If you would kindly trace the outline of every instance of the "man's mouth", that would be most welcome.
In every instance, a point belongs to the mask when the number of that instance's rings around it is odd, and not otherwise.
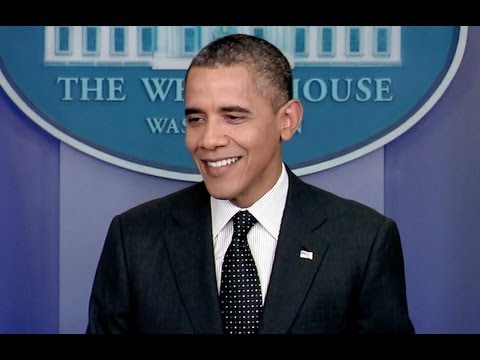
[[[208,161],[206,162],[209,167],[217,168],[223,166],[229,165],[235,163],[238,159],[239,161],[240,157],[231,157],[233,158],[229,158],[216,161]]]

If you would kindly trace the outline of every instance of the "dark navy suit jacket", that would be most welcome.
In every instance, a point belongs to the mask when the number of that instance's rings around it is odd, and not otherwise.
[[[413,333],[414,329],[408,315],[403,257],[399,234],[395,223],[372,209],[353,201],[344,199],[305,183],[289,170],[289,190],[260,326],[260,333],[325,333]],[[223,333],[215,273],[209,195],[203,182],[199,183],[173,194],[138,206],[114,218],[110,226],[95,276],[89,308],[89,322],[86,333],[209,333]],[[302,250],[314,253],[312,259],[299,257]]]

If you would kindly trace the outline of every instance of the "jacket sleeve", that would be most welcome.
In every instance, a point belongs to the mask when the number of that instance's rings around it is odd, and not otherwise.
[[[121,333],[126,333],[131,332],[130,315],[130,305],[127,262],[126,259],[122,229],[121,218],[117,215],[113,219],[110,225],[97,268],[95,275],[89,303],[89,320],[86,332],[88,334]]]
[[[415,330],[409,317],[406,294],[406,289],[403,254],[401,246],[400,236],[395,222],[390,219],[386,218],[380,226],[371,247],[360,291],[357,312],[358,317],[357,328],[358,333],[366,333],[413,334]]]

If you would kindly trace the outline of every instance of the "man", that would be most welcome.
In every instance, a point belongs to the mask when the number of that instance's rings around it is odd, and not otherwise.
[[[291,139],[300,124],[303,112],[301,103],[293,98],[291,69],[287,60],[277,48],[260,38],[237,34],[221,38],[207,45],[193,60],[187,72],[185,86],[186,145],[205,181],[181,191],[136,207],[114,218],[110,227],[95,277],[90,303],[88,333],[215,333],[240,334],[261,333],[413,333],[414,329],[408,315],[402,248],[395,222],[365,206],[303,183],[282,161],[282,142]]]

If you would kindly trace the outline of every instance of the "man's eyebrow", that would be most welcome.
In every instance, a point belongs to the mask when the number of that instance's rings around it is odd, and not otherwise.
[[[203,112],[200,109],[196,108],[185,108],[185,115],[187,116],[191,114],[198,114]]]
[[[223,112],[231,112],[246,113],[250,114],[252,112],[246,108],[237,105],[233,105],[231,106],[225,106],[220,108],[220,111]]]
[[[251,111],[246,108],[242,107],[238,105],[234,105],[230,106],[224,106],[220,108],[220,112],[233,112],[251,114]],[[204,112],[202,110],[198,108],[191,107],[189,108],[185,108],[185,116],[191,115],[192,114],[200,114]]]

